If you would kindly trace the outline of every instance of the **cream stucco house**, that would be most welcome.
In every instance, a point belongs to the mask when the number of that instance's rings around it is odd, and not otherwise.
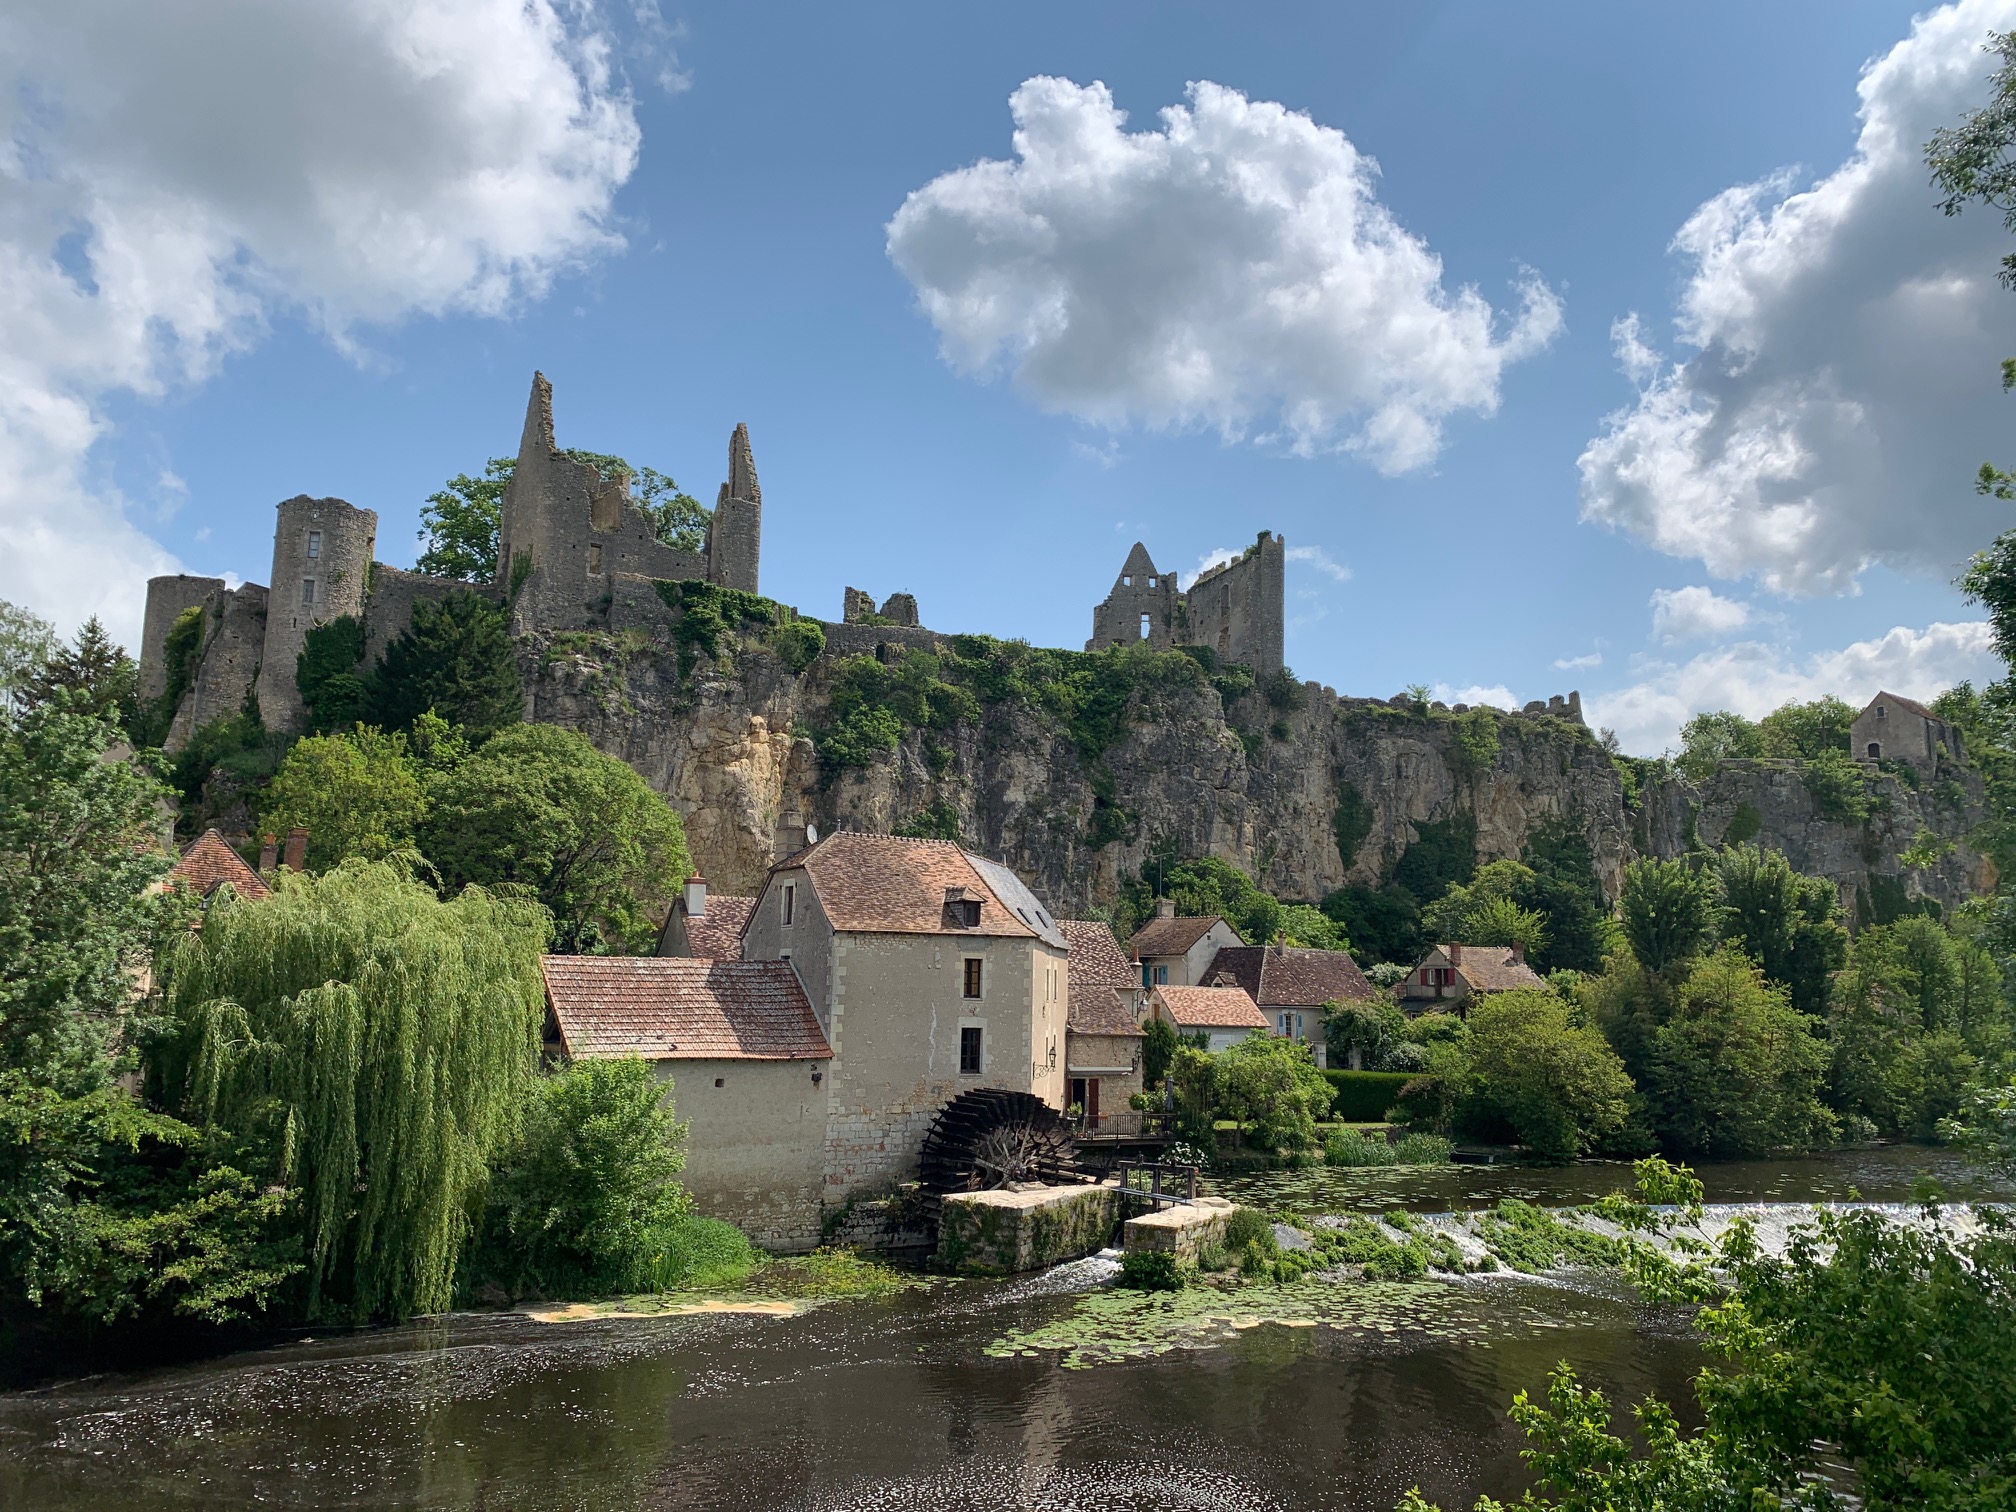
[[[1450,942],[1434,944],[1395,990],[1403,1008],[1410,1013],[1428,1012],[1444,1004],[1457,1009],[1473,995],[1519,989],[1545,989],[1547,984],[1526,962],[1522,946],[1480,946]]]
[[[1130,945],[1142,968],[1144,987],[1206,985],[1211,964],[1220,950],[1246,943],[1225,919],[1215,916],[1177,916],[1171,899],[1157,899],[1154,916],[1131,937]]]

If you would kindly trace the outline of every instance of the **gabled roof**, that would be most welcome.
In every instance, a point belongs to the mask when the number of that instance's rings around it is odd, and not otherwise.
[[[1893,704],[1930,721],[1941,722],[1940,717],[1926,706],[1914,700],[1885,691],[1881,691],[1865,707],[1864,712],[1880,703]]]
[[[688,943],[695,958],[738,960],[742,957],[741,934],[755,907],[756,898],[710,894],[706,900],[704,917],[687,916],[684,921]]]
[[[1206,916],[1190,916],[1152,919],[1135,933],[1129,944],[1142,956],[1174,956],[1184,954],[1210,931],[1213,926],[1224,921],[1219,915]]]
[[[1454,969],[1472,992],[1491,992],[1522,989],[1545,989],[1547,984],[1515,951],[1515,947],[1461,944],[1460,959],[1451,962]],[[1447,960],[1450,956],[1450,946],[1443,942],[1434,947]]]
[[[1140,971],[1121,952],[1110,926],[1100,921],[1062,920],[1058,925],[1069,944],[1067,1028],[1079,1035],[1138,1035],[1142,1032],[1133,1010],[1131,994],[1140,989]]]
[[[774,866],[771,873],[801,868],[808,873],[826,917],[836,931],[892,933],[954,933],[971,936],[1039,937],[1062,951],[1068,947],[1053,918],[1009,867],[969,854],[953,843],[838,830]],[[946,899],[961,888],[973,890],[980,897],[980,922],[969,928],[949,929],[945,917]]]
[[[719,1059],[778,1060],[830,1058],[832,1052],[790,963],[661,957],[545,956],[541,962],[547,997],[566,1054],[574,1058]]]
[[[239,897],[258,900],[270,896],[271,888],[247,862],[233,849],[216,828],[211,827],[186,849],[164,879],[170,885],[189,887],[199,898],[208,899],[220,885],[229,882]]]
[[[1260,1007],[1318,1007],[1329,1002],[1368,1001],[1378,994],[1347,952],[1295,947],[1240,946],[1220,948],[1203,979],[1209,984],[1222,972],[1247,991]]]
[[[1153,990],[1178,1028],[1243,1028],[1268,1029],[1269,1021],[1242,987],[1159,986]]]

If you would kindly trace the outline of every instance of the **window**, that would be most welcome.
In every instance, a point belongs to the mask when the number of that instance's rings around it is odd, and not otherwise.
[[[1123,586],[1131,587],[1133,583],[1132,575],[1123,575],[1121,581]]]
[[[1153,968],[1153,980],[1155,984],[1160,985],[1167,984],[1169,979],[1168,974],[1168,967],[1164,965],[1158,965]]]
[[[307,535],[307,546],[306,555],[309,560],[315,560],[319,558],[322,534],[319,530],[310,530]]]
[[[971,1026],[960,1029],[960,1074],[977,1075],[982,1072],[983,1050],[983,1029]]]
[[[591,543],[589,548],[588,571],[591,575],[600,574],[603,569],[603,549],[600,543]]]
[[[1874,711],[1876,719],[1881,720],[1887,717],[1887,711],[1886,706],[1878,704]]]
[[[304,578],[302,582],[301,599],[301,607],[305,609],[314,607],[316,582],[314,578]]]
[[[1151,589],[1156,587],[1156,580],[1153,576],[1146,578],[1146,586]]]
[[[795,915],[795,884],[785,884],[782,889],[781,910],[781,922],[786,925],[793,924]]]
[[[976,1000],[982,996],[983,972],[983,961],[979,958],[966,958],[963,963],[963,997]]]
[[[1880,743],[1874,742],[1870,742],[1867,746],[1867,756],[1871,759],[1880,759],[1881,751]]]
[[[956,899],[948,905],[949,922],[955,928],[977,928],[980,922],[981,903],[977,900],[967,899],[960,900]]]

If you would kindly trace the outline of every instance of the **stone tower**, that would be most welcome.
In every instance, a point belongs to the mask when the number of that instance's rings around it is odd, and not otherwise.
[[[709,532],[708,553],[708,578],[712,583],[753,593],[758,591],[761,525],[761,495],[746,425],[738,423],[730,439],[728,479],[720,487]]]
[[[302,494],[279,504],[262,655],[256,688],[262,718],[269,729],[296,733],[305,726],[305,714],[296,683],[296,664],[310,628],[346,616],[362,617],[375,545],[377,514],[335,498],[314,499]]]
[[[1242,555],[1199,575],[1184,595],[1187,625],[1180,643],[1211,647],[1219,661],[1239,664],[1264,677],[1280,670],[1284,663],[1285,540],[1277,534],[1263,530]]]
[[[1144,641],[1155,649],[1166,649],[1183,641],[1179,623],[1180,601],[1175,574],[1159,572],[1142,543],[1135,542],[1106,600],[1094,609],[1093,635],[1084,648],[1088,651]]]

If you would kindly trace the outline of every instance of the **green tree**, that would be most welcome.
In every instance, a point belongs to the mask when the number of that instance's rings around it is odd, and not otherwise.
[[[105,1084],[120,1023],[134,995],[134,974],[178,907],[176,900],[149,891],[171,863],[162,845],[164,788],[140,763],[107,758],[122,736],[107,713],[94,711],[89,693],[64,690],[21,714],[0,710],[0,1070],[22,1070],[36,1083],[80,1095]]]
[[[1792,1006],[1806,1014],[1822,1014],[1827,1008],[1830,976],[1846,959],[1847,933],[1841,922],[1838,895],[1829,880],[1798,875],[1780,852],[1740,845],[1726,850],[1715,860],[1721,900],[1718,935],[1724,943],[1738,943],[1767,976],[1790,990]]]
[[[1324,1025],[1328,1060],[1332,1065],[1354,1069],[1384,1069],[1383,1062],[1394,1047],[1406,1040],[1407,1021],[1402,1011],[1387,998],[1366,1001],[1336,1002],[1325,1005]]]
[[[1361,962],[1394,963],[1406,968],[1419,960],[1427,943],[1418,903],[1410,892],[1398,887],[1375,888],[1356,884],[1334,891],[1323,899],[1320,911],[1337,922],[1352,943],[1352,948]]]
[[[1329,1111],[1333,1096],[1329,1083],[1315,1066],[1305,1046],[1258,1031],[1214,1056],[1213,1101],[1219,1116],[1236,1120],[1259,1147],[1277,1155],[1299,1155],[1317,1148],[1316,1119]]]
[[[1619,904],[1620,925],[1627,943],[1640,964],[1653,973],[1671,971],[1692,959],[1713,937],[1716,902],[1712,881],[1681,863],[1647,858],[1630,864],[1625,870]]]
[[[314,733],[325,734],[351,727],[360,721],[367,695],[367,685],[360,671],[367,643],[361,619],[345,616],[311,628],[305,636],[303,650],[297,655],[295,679]]]
[[[1829,752],[1849,754],[1851,727],[1858,711],[1833,694],[1808,702],[1789,702],[1763,718],[1758,725],[1763,755],[1769,758],[1811,760]]]
[[[1671,1016],[1653,1035],[1643,1091],[1662,1150],[1670,1154],[1732,1158],[1758,1155],[1777,1148],[1807,1148],[1832,1138],[1834,1121],[1818,1097],[1828,1066],[1828,1048],[1814,1036],[1811,1021],[1791,1008],[1784,989],[1772,983],[1734,946],[1726,946],[1698,961],[1680,986]]]
[[[438,601],[416,603],[410,627],[393,640],[369,680],[366,701],[369,722],[387,730],[407,730],[430,708],[477,742],[523,719],[524,692],[517,668],[515,649],[504,611],[482,595],[459,590]]]
[[[1344,927],[1310,904],[1292,904],[1283,906],[1277,937],[1285,946],[1344,952],[1350,952],[1351,943]]]
[[[308,829],[308,868],[322,872],[351,857],[377,861],[413,849],[426,809],[419,764],[409,752],[406,736],[361,725],[346,733],[305,738],[292,747],[264,794],[259,816],[266,830],[280,836],[296,825]]]
[[[137,668],[131,657],[108,634],[95,614],[84,621],[72,643],[58,642],[38,666],[29,669],[25,681],[25,699],[31,704],[47,703],[63,692],[75,693],[89,711],[121,719],[134,707],[137,687]]]
[[[265,1135],[278,1160],[274,1178],[299,1188],[307,1270],[304,1310],[309,1318],[394,1319],[445,1309],[452,1301],[457,1262],[478,1210],[490,1162],[512,1137],[538,1056],[544,990],[538,963],[547,925],[537,907],[471,887],[449,902],[385,864],[351,861],[322,876],[282,877],[274,896],[256,903],[212,909],[202,930],[181,941],[165,961],[167,1027],[152,1055],[151,1075],[164,1092],[205,1126]]]
[[[458,473],[422,504],[419,540],[424,544],[414,570],[429,575],[487,584],[497,579],[502,500],[515,467],[515,458],[490,458],[480,478]]]
[[[1723,760],[1761,757],[1764,753],[1764,738],[1757,725],[1744,717],[1727,711],[1707,711],[1694,715],[1681,727],[1682,750],[1677,762],[1683,774],[1696,783],[1705,781]]]
[[[506,730],[428,784],[430,811],[422,832],[422,848],[449,887],[523,885],[552,913],[557,948],[568,952],[648,947],[656,932],[654,921],[691,869],[680,816],[625,764],[596,750],[582,734],[531,723]]]
[[[1540,915],[1545,925],[1545,941],[1527,952],[1532,963],[1543,975],[1558,970],[1597,971],[1616,943],[1616,928],[1610,917],[1610,902],[1595,867],[1593,850],[1584,831],[1565,816],[1537,825],[1527,838],[1521,858],[1533,877],[1513,891],[1513,902]]]
[[[58,651],[60,643],[52,624],[24,608],[0,598],[0,705],[17,708],[25,697],[33,679],[39,675],[44,664]]]
[[[1499,860],[1478,867],[1467,884],[1455,884],[1422,910],[1422,925],[1436,941],[1452,941],[1460,943],[1498,943],[1473,940],[1471,932],[1477,917],[1486,906],[1496,902],[1509,902],[1517,890],[1535,879],[1532,869],[1517,861]]]
[[[1549,991],[1523,990],[1493,994],[1476,1003],[1470,1012],[1467,1056],[1470,1085],[1457,1117],[1475,1126],[1505,1125],[1541,1160],[1567,1161],[1585,1153],[1625,1125],[1632,1084],[1619,1058],[1594,1027],[1574,1023],[1567,1003]]]

